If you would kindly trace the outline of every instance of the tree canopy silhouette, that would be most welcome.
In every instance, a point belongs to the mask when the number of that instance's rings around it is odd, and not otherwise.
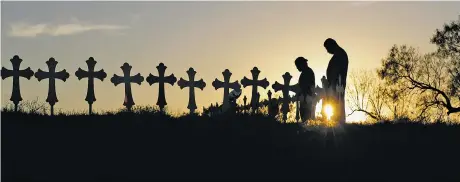
[[[432,37],[431,42],[437,45],[438,49],[438,53],[453,62],[450,66],[451,66],[448,71],[450,75],[450,81],[449,87],[450,95],[460,98],[460,19],[456,22],[452,22],[449,24],[445,24],[444,29],[442,30],[437,30],[435,35]]]
[[[387,57],[382,60],[382,65],[378,72],[379,76],[390,86],[398,85],[402,89],[408,89],[416,92],[421,96],[419,100],[420,104],[426,108],[430,108],[435,107],[447,110],[447,115],[460,112],[460,95],[459,91],[460,85],[460,39],[459,35],[460,31],[460,21],[444,25],[443,30],[436,30],[436,34],[432,37],[431,42],[435,44],[439,49],[435,52],[422,55],[415,48],[404,45],[400,46],[394,45],[391,49]]]

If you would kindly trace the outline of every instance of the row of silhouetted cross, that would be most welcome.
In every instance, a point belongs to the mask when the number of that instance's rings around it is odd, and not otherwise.
[[[59,101],[56,95],[55,80],[59,79],[65,82],[70,75],[64,68],[62,71],[56,71],[56,67],[58,63],[54,58],[50,58],[46,63],[50,71],[46,72],[39,69],[35,73],[29,68],[20,71],[20,65],[22,61],[17,54],[10,60],[13,66],[12,71],[2,67],[1,73],[2,79],[13,77],[13,85],[12,94],[10,100],[15,104],[15,111],[17,111],[19,103],[22,99],[20,91],[19,78],[22,77],[29,79],[34,75],[38,80],[49,79],[49,84],[48,95],[46,101],[51,105],[51,115],[54,115],[53,106]],[[195,77],[196,71],[191,67],[187,72],[189,79],[188,81],[180,78],[178,82],[174,74],[165,77],[166,67],[162,62],[156,67],[158,71],[158,77],[151,74],[145,80],[151,85],[157,83],[159,84],[159,89],[157,105],[163,110],[166,104],[164,85],[166,83],[173,85],[176,81],[180,88],[189,87],[189,97],[188,108],[192,114],[197,108],[195,100],[195,87],[203,90],[206,85],[202,78],[196,82]],[[102,81],[108,76],[103,69],[96,71],[94,69],[97,62],[91,57],[86,62],[89,69],[86,71],[80,68],[75,72],[75,76],[80,80],[83,78],[88,78],[88,83],[87,94],[85,99],[89,105],[89,113],[92,114],[92,105],[96,100],[94,92],[94,79],[96,78]],[[136,83],[140,85],[145,79],[138,73],[132,77],[130,72],[132,67],[128,63],[124,63],[121,67],[124,76],[113,75],[111,81],[115,86],[121,83],[125,84],[125,99],[123,104],[129,111],[135,104],[132,96],[131,87],[131,83]],[[242,87],[252,86],[252,91],[251,106],[254,112],[257,108],[259,100],[257,89],[259,87],[266,88],[269,84],[266,78],[257,80],[260,72],[256,66],[251,71],[253,79],[251,80],[245,77],[241,81]],[[227,68],[223,73],[224,81],[221,81],[216,78],[212,83],[216,90],[220,88],[224,88],[223,111],[229,107],[229,89],[240,90],[241,86],[238,81],[230,82],[230,78],[232,74]],[[284,80],[284,85],[277,82],[271,86],[276,91],[282,90],[285,100],[283,104],[283,113],[287,109],[288,95],[289,91],[296,92],[297,86],[288,84],[292,77],[287,71],[283,76]]]

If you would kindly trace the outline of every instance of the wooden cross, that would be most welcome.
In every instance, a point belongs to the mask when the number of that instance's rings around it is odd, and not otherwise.
[[[336,91],[339,96],[341,96],[344,92],[345,91],[344,88],[343,84],[341,82],[341,75],[338,76],[339,81],[338,79],[338,84],[336,86]]]
[[[200,88],[202,91],[206,85],[206,83],[201,78],[199,81],[195,81],[195,76],[196,72],[193,68],[189,68],[189,69],[187,72],[189,79],[189,81],[187,81],[182,78],[180,78],[180,79],[177,83],[180,87],[182,89],[185,87],[189,87],[189,98],[188,107],[187,107],[190,111],[191,114],[194,113],[197,108],[195,100],[195,87]]]
[[[165,77],[165,71],[167,67],[162,63],[161,63],[156,67],[158,71],[158,76],[155,76],[151,74],[146,78],[146,80],[149,84],[150,85],[154,85],[152,84],[158,83],[159,87],[158,99],[156,104],[158,105],[161,111],[163,111],[164,108],[167,104],[165,97],[165,91],[164,87],[165,83],[167,83],[173,86],[176,81],[177,81],[176,77],[172,74],[168,76]]]
[[[11,102],[12,100],[15,106],[14,111],[17,112],[18,110],[18,105],[21,100],[22,102],[22,99],[20,89],[20,79],[18,78],[22,77],[26,78],[29,80],[34,74],[34,72],[29,67],[23,70],[20,70],[20,65],[22,61],[22,59],[18,58],[20,57],[16,55],[9,61],[12,63],[13,69],[11,70],[5,69],[7,68],[2,67],[1,74],[2,79],[9,78],[7,77],[12,77],[13,79],[12,93],[10,99]]]
[[[292,85],[291,84],[292,90],[289,91],[291,91],[296,93],[296,95],[292,96],[289,100],[289,102],[295,102],[296,108],[296,117],[295,115],[296,122],[300,122],[298,121],[302,118],[300,118],[300,109],[301,93],[300,86],[298,84]]]
[[[318,86],[318,85],[314,88],[314,93],[315,91],[316,95],[313,99],[312,102],[312,116],[316,116],[316,106],[319,102],[320,101],[322,100],[324,104],[326,98],[325,89]]]
[[[139,86],[144,81],[144,77],[139,74],[141,73],[139,73],[134,76],[130,76],[130,74],[132,67],[128,63],[124,63],[120,68],[122,69],[124,75],[123,76],[119,76],[115,74],[113,76],[110,81],[116,86],[121,83],[124,83],[125,87],[125,97],[123,105],[129,110],[127,111],[131,111],[132,106],[135,105],[132,94],[131,85],[131,83],[137,83]]]
[[[224,77],[224,82],[221,81],[216,78],[212,83],[212,84],[216,90],[220,88],[224,88],[224,96],[223,100],[222,109],[224,112],[227,111],[230,106],[229,101],[229,97],[228,99],[230,88],[235,90],[239,90],[241,89],[241,85],[237,81],[230,83],[230,78],[232,74],[228,69],[225,69],[222,73]]]
[[[338,104],[337,102],[336,106],[337,104],[336,110],[338,111],[333,111],[337,113],[337,119],[339,119],[341,123],[345,121],[345,113],[342,113],[342,106],[345,104],[343,99],[342,98],[343,93],[344,95],[345,89],[341,81],[341,75],[339,75],[338,78],[338,84],[334,87],[336,87],[337,96],[336,96]]]
[[[256,103],[256,107],[255,105],[256,110],[255,111],[259,111],[257,110],[259,107],[260,101],[259,103],[260,99],[260,94],[261,93],[257,92],[256,99],[254,100],[258,101]],[[254,112],[254,110],[252,111]]]
[[[322,91],[320,93],[322,97],[322,107],[321,114],[324,118],[326,115],[325,109],[330,99],[330,94],[331,88],[329,88],[329,83],[326,77],[324,75],[321,79],[322,85]]]
[[[46,101],[50,104],[51,108],[51,116],[55,115],[54,114],[54,106],[58,101],[56,94],[55,81],[55,79],[59,79],[65,82],[69,77],[70,76],[68,72],[65,69],[59,72],[56,72],[55,70],[58,63],[52,56],[46,63],[48,67],[49,71],[50,72],[45,72],[40,69],[35,73],[35,77],[40,81],[43,79],[47,79],[49,80],[49,84],[48,95]]]
[[[87,92],[85,100],[88,102],[89,106],[89,114],[92,115],[92,105],[96,100],[95,94],[94,91],[94,78],[96,78],[102,81],[107,77],[107,75],[102,68],[101,70],[95,72],[94,70],[96,65],[97,61],[95,61],[93,57],[91,57],[85,62],[87,63],[88,71],[82,70],[80,67],[75,73],[76,77],[80,80],[83,78],[88,78],[88,83]]]
[[[247,99],[246,94],[243,98],[243,104],[244,102],[243,108],[243,112],[246,113],[247,101]]]
[[[259,77],[260,72],[257,67],[254,67],[251,71],[253,79],[254,80],[249,80],[249,79],[245,77],[241,80],[241,85],[242,83],[243,87],[252,86],[251,107],[252,106],[253,111],[254,113],[257,109],[258,104],[259,100],[257,96],[258,92],[257,89],[259,86],[264,88],[265,90],[269,83],[266,78],[262,79],[263,80],[258,80],[258,75]]]
[[[268,100],[270,103],[272,99],[271,98],[272,94],[271,90],[268,90],[267,94],[268,96]]]
[[[298,94],[297,93],[295,97],[296,107],[296,118],[295,116],[296,122],[299,122],[300,118],[301,120],[300,115],[300,98],[299,100],[300,95]]]
[[[272,94],[271,90],[268,90],[267,94],[268,96],[268,100],[267,105],[268,113],[270,117],[275,117],[276,115],[277,109],[278,111],[278,107],[277,103],[273,103],[272,98]]]
[[[328,87],[328,81],[326,77],[324,75],[321,79],[322,84],[322,88],[324,88],[324,89]]]
[[[290,91],[296,92],[298,90],[296,85],[290,85],[290,81],[292,78],[292,77],[289,72],[287,72],[282,76],[284,80],[284,85],[277,82],[275,82],[272,86],[272,87],[274,90],[276,92],[281,90],[283,94],[283,103],[282,107],[283,117],[283,121],[286,121],[287,119],[287,114],[289,111],[289,104],[291,101],[289,94]]]
[[[223,108],[219,106],[218,102],[216,102],[215,107],[215,113],[217,114],[221,114],[222,113],[222,109],[220,108]]]

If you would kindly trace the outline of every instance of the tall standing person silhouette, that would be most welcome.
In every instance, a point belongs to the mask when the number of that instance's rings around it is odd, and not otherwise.
[[[327,52],[333,55],[329,62],[326,73],[327,79],[329,84],[329,88],[332,89],[333,93],[336,93],[336,86],[339,82],[339,76],[341,80],[344,90],[346,86],[346,82],[348,67],[348,57],[346,51],[338,45],[336,41],[331,38],[327,38],[324,43],[324,47],[326,48]],[[345,105],[344,101],[345,93],[336,98],[329,98],[335,102],[330,105],[332,105],[334,114],[333,118],[341,123],[345,123]],[[339,99],[342,103],[338,103]]]

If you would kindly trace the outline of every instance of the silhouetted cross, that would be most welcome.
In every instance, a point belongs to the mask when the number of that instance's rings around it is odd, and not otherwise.
[[[268,115],[271,117],[275,117],[277,113],[278,109],[278,104],[273,101],[272,98],[272,91],[270,90],[269,89],[267,93],[268,97],[268,101],[267,103]]]
[[[243,98],[243,103],[244,103],[243,107],[243,111],[246,112],[247,103],[247,99],[246,94]]]
[[[18,105],[21,100],[22,102],[22,99],[20,89],[20,79],[18,78],[22,77],[26,78],[29,80],[34,74],[34,72],[29,67],[24,70],[20,70],[20,65],[22,61],[22,59],[18,58],[20,57],[16,55],[10,60],[14,69],[10,70],[9,70],[3,67],[2,66],[1,75],[2,79],[8,78],[9,77],[13,77],[13,81],[12,92],[10,99],[10,101],[13,101],[15,107],[14,109],[16,113],[18,110]]]
[[[287,114],[289,111],[289,104],[291,101],[289,94],[290,91],[294,92],[298,92],[298,90],[297,85],[289,85],[292,78],[292,77],[289,72],[287,72],[282,76],[284,80],[284,85],[277,82],[275,82],[272,86],[272,87],[274,90],[276,92],[281,90],[283,94],[283,103],[282,107],[283,117],[283,121],[286,121],[287,119]]]
[[[343,112],[342,107],[343,104],[345,104],[343,99],[342,98],[343,93],[344,95],[345,89],[341,81],[341,75],[339,75],[338,78],[338,84],[334,87],[336,87],[336,95],[337,101],[338,103],[336,105],[337,111],[333,111],[337,113],[336,116],[340,121],[340,122],[344,122],[345,120],[345,113],[341,113]]]
[[[91,116],[92,112],[92,105],[96,100],[95,94],[94,91],[94,78],[100,79],[102,82],[107,76],[107,75],[102,68],[100,71],[95,72],[94,69],[97,62],[98,61],[95,61],[93,57],[90,57],[86,62],[88,67],[88,71],[85,71],[80,68],[75,72],[76,77],[80,80],[83,78],[88,78],[88,82],[87,93],[85,100],[88,102],[89,106],[89,113]]]
[[[321,113],[323,117],[326,116],[325,107],[326,109],[327,104],[329,104],[330,96],[331,96],[330,94],[332,89],[330,88],[329,87],[329,83],[326,77],[324,75],[321,79],[322,84],[322,88],[319,94],[322,100],[322,108]]]
[[[259,103],[260,99],[260,95],[261,96],[259,92],[257,92],[256,99],[254,100],[258,101],[256,103],[256,108],[259,108],[259,104],[261,103]]]
[[[134,76],[130,76],[130,74],[132,67],[128,63],[124,63],[120,68],[122,69],[124,75],[123,76],[119,76],[115,74],[113,76],[110,81],[116,86],[121,83],[124,83],[125,87],[125,97],[123,105],[129,110],[127,111],[131,111],[132,106],[135,105],[132,94],[131,85],[131,83],[136,83],[140,85],[144,81],[144,77],[140,75],[140,73]]]
[[[314,88],[313,89],[315,94],[316,92],[316,94],[312,99],[312,111],[311,116],[315,116],[316,114],[316,106],[319,102],[321,100],[325,98],[325,91],[322,87],[321,89],[318,85]]]
[[[177,84],[179,85],[182,90],[185,87],[189,87],[189,98],[188,107],[187,107],[190,111],[190,113],[194,113],[195,109],[197,109],[196,103],[195,100],[195,87],[200,88],[202,91],[206,85],[206,83],[201,78],[199,81],[195,81],[195,76],[196,72],[193,68],[189,68],[189,69],[187,72],[189,79],[189,81],[187,81],[182,78],[181,77]]]
[[[341,75],[339,75],[338,77],[339,81],[338,79],[338,84],[336,85],[336,89],[337,95],[338,93],[340,97],[344,92],[345,91],[344,88],[343,84],[341,82]]]
[[[270,102],[272,99],[271,95],[272,97],[272,94],[271,90],[268,90],[267,94],[268,96],[268,101]]]
[[[58,101],[56,94],[55,81],[55,79],[60,79],[65,82],[69,77],[70,76],[68,72],[65,69],[59,72],[56,72],[55,70],[58,63],[52,56],[46,63],[48,67],[49,71],[50,72],[45,72],[40,69],[35,73],[35,77],[40,81],[43,79],[48,79],[49,81],[48,98],[47,96],[46,102],[50,103],[51,109],[51,114],[53,117],[54,113],[54,106]]]
[[[253,111],[251,112],[255,112],[257,109],[258,104],[259,100],[257,94],[258,94],[257,89],[259,86],[264,88],[265,89],[269,84],[269,83],[265,77],[263,80],[258,80],[258,75],[259,77],[260,72],[257,67],[254,67],[251,71],[253,79],[254,80],[249,80],[249,79],[245,77],[241,80],[241,85],[242,83],[243,87],[252,86],[251,107],[252,106]]]
[[[212,83],[216,90],[220,88],[224,88],[224,96],[223,101],[222,110],[225,111],[230,107],[229,100],[228,95],[229,97],[229,89],[240,90],[241,86],[237,81],[230,83],[230,81],[229,81],[232,74],[228,69],[225,69],[224,73],[223,71],[222,73],[224,77],[224,82],[221,81],[216,78]]]
[[[164,83],[168,83],[172,85],[172,87],[177,80],[173,73],[169,76],[163,76],[165,75],[165,71],[167,67],[162,63],[161,63],[155,68],[157,68],[159,76],[158,77],[151,74],[146,78],[146,81],[151,85],[155,84],[153,83],[157,83],[159,84],[159,88],[158,99],[156,104],[159,106],[161,111],[163,111],[165,105],[167,105],[167,103],[165,97]]]
[[[299,122],[300,118],[300,106],[299,101],[300,103],[299,96],[301,95],[295,94],[297,95],[293,98],[295,98],[296,108],[296,118],[295,116],[296,122]]]

